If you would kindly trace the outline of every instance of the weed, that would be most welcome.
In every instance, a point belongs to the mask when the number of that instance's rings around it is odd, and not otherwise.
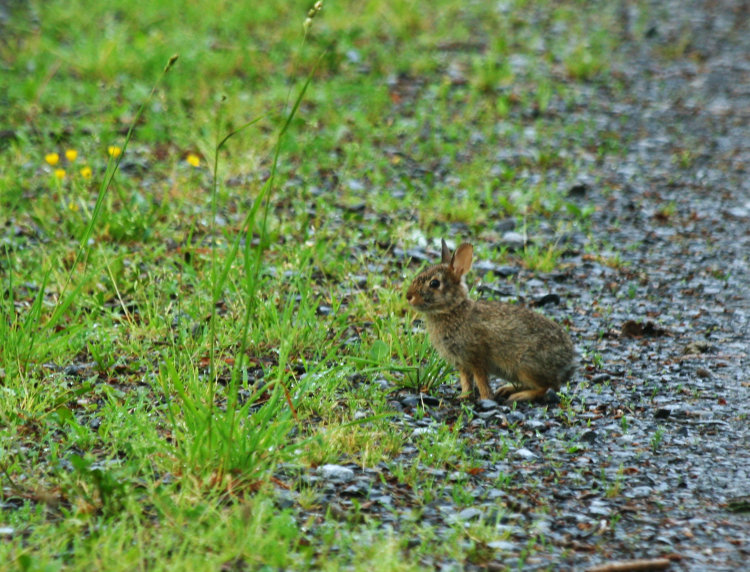
[[[20,569],[92,568],[257,569],[353,568],[420,569],[441,561],[480,566],[494,557],[488,543],[502,534],[484,522],[442,530],[419,515],[393,532],[376,521],[358,498],[350,517],[339,521],[320,504],[317,485],[297,475],[288,483],[279,463],[307,472],[324,463],[355,463],[369,470],[385,466],[423,508],[452,499],[467,506],[474,502],[471,474],[487,461],[505,463],[526,437],[515,404],[509,430],[478,436],[472,407],[465,406],[459,419],[442,419],[427,407],[416,411],[431,432],[416,436],[391,419],[391,388],[431,393],[454,377],[407,312],[402,289],[416,266],[397,251],[449,231],[492,243],[498,219],[513,218],[525,232],[554,219],[557,233],[589,225],[594,207],[568,201],[558,190],[559,182],[576,176],[581,161],[559,141],[577,141],[604,162],[627,145],[622,134],[558,110],[579,108],[582,83],[606,81],[614,28],[608,9],[585,17],[566,3],[540,12],[526,3],[509,3],[506,13],[478,2],[459,6],[443,0],[419,10],[404,0],[384,5],[350,3],[343,9],[312,3],[299,15],[289,3],[230,4],[213,11],[191,2],[172,12],[158,2],[135,9],[120,0],[87,6],[53,1],[10,4],[0,43],[4,123],[0,146],[0,285],[0,435],[7,500],[4,558]],[[538,272],[554,271],[564,264],[563,247],[554,240],[499,254]],[[496,487],[512,489],[518,476],[511,470],[497,472]],[[497,438],[497,447],[480,455],[476,442]],[[526,553],[538,551],[545,541],[534,532]],[[401,459],[405,448],[417,449],[410,464]],[[394,510],[402,511],[404,499],[393,497]],[[602,357],[594,352],[589,360],[600,368]],[[445,471],[466,477],[446,482]],[[574,406],[563,394],[566,416]],[[294,489],[279,503],[283,488]]]
[[[624,469],[623,465],[620,465],[615,476],[614,480],[608,484],[605,488],[605,498],[615,498],[620,495],[622,488],[624,480]]]
[[[651,438],[650,443],[651,448],[653,453],[657,454],[663,440],[664,434],[664,429],[662,426],[658,426]]]
[[[549,272],[555,268],[562,252],[556,245],[551,244],[544,247],[533,245],[529,245],[524,247],[522,259],[526,267],[532,270],[540,272]]]
[[[682,149],[673,159],[674,163],[680,168],[685,170],[689,169],[695,164],[696,157],[695,153],[689,149]]]

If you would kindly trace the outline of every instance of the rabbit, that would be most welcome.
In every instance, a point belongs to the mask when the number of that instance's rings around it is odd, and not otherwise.
[[[452,255],[446,243],[442,239],[442,262],[421,272],[409,286],[406,297],[410,306],[425,316],[426,327],[431,343],[442,357],[459,370],[463,399],[473,395],[473,384],[478,388],[481,399],[506,398],[509,402],[541,399],[549,388],[556,390],[569,381],[575,370],[576,353],[570,337],[560,325],[528,308],[487,300],[475,301],[469,298],[465,278],[472,265],[473,246],[467,243],[461,244]],[[496,375],[508,382],[493,396],[488,380],[490,375]]]

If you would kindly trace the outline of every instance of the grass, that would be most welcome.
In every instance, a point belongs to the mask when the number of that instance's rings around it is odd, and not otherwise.
[[[3,474],[1,559],[20,569],[120,569],[370,567],[375,560],[385,569],[416,569],[427,558],[483,563],[495,534],[491,526],[456,527],[447,543],[427,524],[401,535],[374,522],[339,522],[322,514],[314,526],[291,508],[278,509],[274,475],[280,465],[309,471],[323,463],[387,464],[427,502],[448,493],[461,505],[473,497],[461,480],[449,485],[398,464],[402,447],[416,442],[422,466],[471,470],[476,462],[462,423],[435,426],[436,435],[416,439],[393,424],[386,394],[373,380],[428,393],[454,377],[435,356],[405,308],[402,291],[417,265],[388,256],[388,245],[414,246],[413,236],[471,238],[479,245],[498,239],[493,222],[511,216],[530,234],[556,220],[553,235],[519,253],[503,253],[504,262],[547,273],[565,263],[559,237],[567,228],[585,228],[589,207],[571,205],[560,191],[580,170],[574,135],[590,128],[556,111],[581,102],[589,85],[607,81],[608,62],[616,50],[613,16],[606,4],[580,21],[576,2],[509,3],[502,12],[482,3],[468,6],[443,1],[414,6],[407,2],[326,4],[303,40],[304,3],[225,4],[220,10],[162,0],[134,11],[129,3],[11,3],[0,39],[2,130],[0,141],[0,282],[0,468]],[[301,485],[304,506],[316,507],[318,493]],[[424,539],[422,548],[408,545],[411,534]]]

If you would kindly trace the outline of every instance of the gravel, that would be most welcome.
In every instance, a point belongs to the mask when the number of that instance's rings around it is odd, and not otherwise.
[[[729,0],[710,3],[694,1],[664,4],[662,21],[655,21],[646,40],[626,44],[628,65],[611,71],[621,80],[622,93],[614,93],[592,83],[580,108],[564,110],[571,116],[585,115],[598,130],[622,133],[627,149],[622,159],[583,157],[583,179],[568,185],[568,199],[583,207],[594,205],[591,235],[572,239],[561,272],[544,277],[519,269],[509,271],[489,261],[477,261],[482,284],[473,290],[489,297],[503,291],[507,276],[515,276],[525,300],[536,300],[546,314],[568,325],[581,354],[581,367],[574,381],[548,404],[509,406],[486,400],[473,404],[474,414],[461,430],[467,445],[485,450],[501,450],[508,434],[524,435],[523,446],[512,450],[501,461],[477,453],[481,465],[470,471],[418,467],[437,481],[464,483],[473,500],[459,504],[447,494],[420,508],[420,519],[446,535],[453,523],[483,521],[496,526],[503,539],[488,544],[492,555],[484,564],[424,561],[424,567],[467,568],[576,568],[638,558],[668,558],[672,570],[745,570],[750,559],[750,370],[747,363],[750,332],[750,40],[747,3]],[[391,476],[388,463],[371,468],[326,466],[319,470],[321,478],[337,485],[324,493],[345,512],[352,507],[352,495],[373,501],[361,511],[396,531],[412,514],[416,493]],[[390,397],[398,422],[416,443],[435,433],[436,427],[417,421],[416,410],[429,410],[432,423],[459,422],[462,407],[456,386],[439,388],[434,396],[395,391]],[[681,57],[661,58],[656,52],[674,42],[686,26],[692,33],[690,45]],[[401,450],[395,464],[412,466],[417,446]],[[521,245],[526,239],[511,228],[504,233],[503,246]],[[527,558],[524,550],[537,534],[545,541]],[[431,259],[420,248],[400,255]]]

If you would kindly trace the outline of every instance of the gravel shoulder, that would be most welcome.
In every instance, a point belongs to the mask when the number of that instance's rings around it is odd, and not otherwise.
[[[478,463],[469,471],[417,467],[441,482],[462,481],[475,500],[462,509],[446,494],[419,508],[421,522],[447,531],[455,522],[495,522],[507,539],[489,544],[489,557],[472,564],[422,559],[425,566],[449,569],[472,566],[499,569],[582,568],[619,560],[660,557],[669,559],[672,570],[740,570],[750,561],[750,431],[748,422],[750,315],[750,39],[747,2],[675,3],[663,7],[664,21],[653,22],[648,43],[626,43],[630,65],[614,70],[624,90],[608,94],[593,86],[586,105],[563,113],[586,114],[600,131],[621,131],[628,148],[623,160],[601,162],[594,156],[588,158],[590,169],[569,192],[569,200],[595,206],[590,237],[570,236],[564,272],[546,276],[519,274],[522,299],[537,300],[552,292],[560,296],[562,303],[545,305],[543,312],[569,325],[583,358],[577,380],[561,396],[563,403],[512,408],[490,402],[476,403],[471,421],[462,416],[456,387],[443,387],[423,399],[395,389],[390,396],[396,423],[413,433],[414,445],[403,450],[395,463],[410,467],[422,442],[441,424],[463,423],[462,436]],[[304,478],[322,489],[326,501],[320,513],[347,515],[356,500],[364,513],[395,530],[407,530],[417,492],[397,483],[386,463],[368,470],[354,465],[319,469]],[[510,432],[523,442],[498,463],[490,452],[503,447]],[[676,57],[660,55],[688,31],[690,44]],[[494,276],[480,273],[473,278],[492,291]],[[524,549],[533,538],[543,539],[543,546],[527,556]]]

